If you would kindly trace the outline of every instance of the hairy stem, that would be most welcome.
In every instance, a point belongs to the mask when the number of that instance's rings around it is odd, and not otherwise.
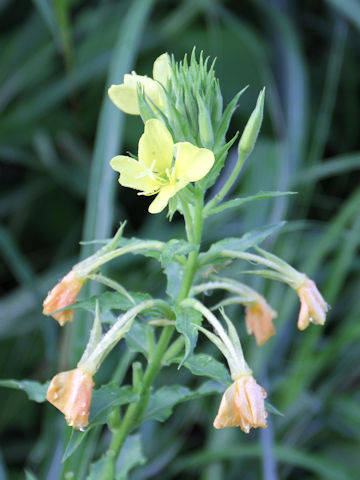
[[[144,376],[143,383],[141,388],[139,401],[128,406],[125,414],[117,429],[112,430],[113,436],[107,454],[107,459],[100,475],[100,480],[112,480],[115,478],[116,462],[127,437],[133,428],[140,423],[147,406],[150,397],[151,387],[162,366],[165,355],[168,351],[168,347],[174,330],[174,326],[165,326],[161,334],[155,350],[148,363]],[[183,209],[188,241],[193,243],[200,247],[203,222],[202,216],[203,198],[198,195],[196,207],[192,213],[184,201]],[[198,250],[189,253],[184,270],[182,281],[178,297],[178,302],[184,300],[188,295],[192,285],[197,266]]]

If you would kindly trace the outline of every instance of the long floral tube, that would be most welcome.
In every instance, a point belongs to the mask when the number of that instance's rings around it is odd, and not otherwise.
[[[303,330],[311,323],[320,325],[324,325],[329,306],[324,299],[313,281],[304,274],[299,272],[288,264],[283,260],[268,252],[257,247],[255,247],[263,256],[258,255],[246,252],[239,252],[231,250],[224,250],[217,252],[205,254],[202,260],[202,264],[208,263],[210,258],[218,257],[242,259],[255,263],[264,265],[274,271],[274,273],[266,271],[257,272],[255,269],[254,274],[260,274],[265,277],[272,278],[286,283],[298,293],[301,305],[298,321],[298,329]]]
[[[137,243],[132,245],[124,246],[93,259],[91,262],[84,261],[79,264],[78,271],[85,275],[91,273],[104,264],[118,257],[123,255],[141,250],[148,249],[160,250],[164,247],[164,243],[159,241],[145,241]]]
[[[135,300],[133,298],[122,285],[115,281],[107,277],[100,274],[91,274],[86,277],[90,280],[93,280],[111,288],[122,295],[126,296],[130,301],[131,303],[136,304]]]
[[[191,293],[196,294],[201,293],[209,290],[218,289],[226,290],[230,292],[236,293],[242,299],[244,304],[254,302],[258,299],[259,295],[256,291],[246,285],[239,282],[216,281],[212,281],[197,285],[193,287]]]
[[[272,320],[277,314],[267,303],[263,296],[253,289],[246,285],[231,279],[224,279],[205,283],[193,287],[192,292],[194,294],[215,289],[222,289],[238,294],[234,303],[240,303],[246,306],[246,314],[245,318],[247,330],[249,334],[254,334],[256,341],[259,346],[263,345],[271,336],[275,334],[275,329]]]
[[[77,366],[93,374],[95,374],[104,359],[130,328],[136,316],[143,311],[151,308],[155,306],[169,310],[169,308],[164,300],[146,300],[148,301],[142,302],[129,310],[117,320],[117,321],[107,332],[96,346],[90,355],[82,363],[81,359]]]
[[[192,308],[200,312],[212,326],[229,354],[228,356],[226,355],[232,375],[232,377],[236,378],[240,375],[251,372],[244,358],[239,340],[237,337],[237,342],[232,341],[219,321],[211,311],[205,307],[202,303],[197,300],[189,298],[181,302],[181,306]]]
[[[220,257],[242,259],[254,263],[267,266],[267,267],[280,273],[282,281],[289,284],[292,288],[297,289],[304,283],[306,276],[295,269],[279,258],[277,263],[259,255],[246,252],[239,252],[231,250],[223,250],[217,252],[206,254],[204,256],[201,263],[204,264],[209,262],[210,258],[218,258]]]
[[[191,307],[200,312],[209,322],[213,327],[218,335],[221,339],[231,354],[232,353],[236,357],[236,354],[233,346],[229,339],[227,334],[225,330],[221,324],[212,312],[205,307],[202,303],[196,300],[189,299],[182,301],[182,306],[186,306]]]

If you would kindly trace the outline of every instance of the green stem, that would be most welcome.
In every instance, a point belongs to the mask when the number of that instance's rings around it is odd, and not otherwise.
[[[169,362],[175,357],[176,357],[179,352],[184,348],[184,338],[183,336],[179,336],[170,346],[166,352],[163,358],[163,361],[165,364]]]
[[[185,201],[182,202],[182,206],[184,215],[188,240],[196,245],[200,248],[201,238],[202,235],[203,219],[202,213],[203,209],[203,199],[197,196],[197,203],[194,212],[194,217],[193,219],[189,208]],[[178,298],[179,302],[187,297],[191,287],[197,265],[198,253],[198,249],[189,254],[187,263],[184,272]]]
[[[120,256],[124,255],[128,253],[132,253],[143,250],[160,250],[164,247],[164,243],[159,241],[145,241],[130,245],[122,247],[112,251],[106,253],[100,256],[92,256],[84,260],[78,264],[74,267],[74,271],[81,277],[86,277],[103,265]]]
[[[148,403],[150,397],[151,387],[162,366],[165,355],[168,351],[168,346],[172,335],[174,331],[174,326],[165,326],[161,334],[158,343],[145,371],[139,401],[129,405],[119,427],[113,431],[113,435],[111,443],[107,452],[107,460],[101,472],[100,477],[101,480],[113,480],[115,477],[116,461],[128,435],[134,427],[140,423]],[[200,246],[203,222],[202,214],[203,202],[202,196],[197,196],[197,203],[192,216],[192,214],[187,204],[183,202],[183,209],[187,233],[188,241]],[[185,267],[179,294],[178,301],[179,302],[187,297],[191,288],[197,265],[198,251],[194,251],[189,254]]]
[[[145,372],[139,401],[130,405],[127,410],[118,429],[113,430],[113,437],[109,448],[107,452],[108,459],[101,473],[100,480],[113,480],[115,477],[115,470],[116,460],[129,433],[135,424],[139,423],[147,405],[150,395],[150,388],[155,378],[161,367],[163,357],[167,349],[168,344],[173,333],[174,327],[167,325],[162,332],[158,344]]]

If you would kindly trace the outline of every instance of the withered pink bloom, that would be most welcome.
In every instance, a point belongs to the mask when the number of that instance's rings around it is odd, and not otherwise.
[[[67,424],[75,429],[83,430],[87,427],[92,394],[92,389],[94,385],[93,379],[91,374],[80,369],[80,367],[72,370],[58,373],[51,381],[47,391],[47,400],[64,414]]]
[[[259,346],[263,345],[269,338],[275,334],[275,330],[272,319],[276,317],[276,312],[269,306],[264,298],[260,296],[258,301],[255,303],[246,307],[245,312],[245,317],[246,327],[248,334],[254,334],[256,341]]]
[[[74,303],[85,280],[84,278],[80,278],[72,269],[68,274],[64,276],[60,282],[49,292],[43,303],[43,314],[48,316],[50,315],[57,320],[62,327],[67,322],[72,321],[74,313],[73,309],[53,314],[53,312],[66,307]]]
[[[306,277],[305,281],[297,290],[301,304],[298,320],[298,328],[302,330],[306,329],[310,322],[315,324],[324,325],[326,318],[326,314],[328,310],[328,305],[325,301],[317,288],[316,284],[313,281]]]
[[[267,395],[264,389],[258,385],[252,375],[242,375],[224,392],[220,405],[218,413],[214,421],[214,427],[218,429],[229,427],[239,426],[245,433],[249,433],[250,429],[259,427],[263,428],[267,427],[266,419],[267,415],[265,408],[264,400]]]

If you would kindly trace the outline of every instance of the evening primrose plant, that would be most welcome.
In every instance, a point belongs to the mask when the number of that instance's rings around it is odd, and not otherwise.
[[[260,91],[255,107],[242,131],[237,146],[237,161],[229,177],[218,185],[216,181],[225,163],[229,150],[237,142],[238,134],[228,141],[227,136],[229,124],[244,89],[225,107],[213,64],[193,52],[189,61],[187,55],[180,63],[166,53],[155,59],[152,78],[133,73],[124,76],[123,83],[109,87],[109,96],[115,106],[127,114],[138,115],[145,128],[139,140],[137,153],[117,156],[109,160],[122,188],[133,189],[128,193],[153,197],[148,210],[152,216],[166,210],[170,220],[176,212],[184,219],[185,238],[176,238],[166,241],[125,237],[125,221],[111,239],[97,242],[101,245],[95,254],[76,265],[49,293],[44,302],[44,314],[55,318],[61,326],[73,319],[73,310],[82,309],[93,312],[94,322],[85,351],[74,369],[56,374],[47,389],[46,399],[62,412],[68,425],[75,430],[66,449],[64,459],[72,454],[93,427],[107,423],[112,434],[106,452],[94,463],[99,480],[118,478],[115,474],[122,466],[116,461],[128,437],[147,419],[164,421],[177,403],[206,395],[223,395],[214,423],[214,428],[237,427],[247,434],[252,428],[267,427],[266,391],[257,383],[245,358],[239,334],[239,318],[231,319],[226,310],[229,305],[243,305],[247,333],[253,335],[259,347],[277,333],[274,324],[276,312],[263,295],[235,276],[221,275],[223,268],[234,262],[241,262],[240,272],[286,283],[298,293],[301,303],[297,327],[302,330],[311,323],[324,325],[328,307],[313,281],[280,258],[258,246],[283,224],[262,226],[237,238],[224,238],[204,249],[202,244],[204,223],[213,215],[255,200],[288,194],[292,192],[260,192],[251,196],[226,200],[227,195],[236,182],[245,162],[255,146],[263,118],[265,90]],[[143,292],[132,292],[104,273],[102,268],[117,258],[129,254],[140,255],[157,259],[167,281],[166,293],[157,298]],[[120,341],[125,347],[145,357],[145,363],[132,362],[132,385],[108,384],[95,388],[94,376],[108,355]],[[187,369],[193,374],[207,378],[198,389],[179,388],[175,375],[171,386],[154,389],[154,382],[160,370],[172,364]],[[215,345],[227,361],[228,369],[214,357],[196,352],[199,334]],[[105,292],[90,298],[76,301],[82,286],[86,281],[99,282],[107,288]],[[205,300],[204,293],[223,292],[217,305]],[[144,198],[144,211],[148,204]]]

